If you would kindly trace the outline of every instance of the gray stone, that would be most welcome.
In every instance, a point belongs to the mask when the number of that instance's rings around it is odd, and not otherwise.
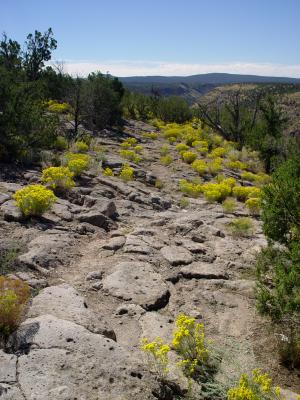
[[[11,384],[0,383],[0,394],[1,400],[24,400],[24,397],[22,393],[18,387],[10,385]]]
[[[205,245],[196,242],[191,240],[184,239],[180,241],[183,246],[191,252],[197,254],[197,253],[206,254],[207,249]]]
[[[72,214],[67,206],[63,204],[55,203],[52,207],[51,211],[55,214],[62,219],[67,221],[71,221],[73,218]]]
[[[91,211],[79,214],[76,218],[81,222],[85,222],[90,224],[93,225],[107,229],[109,224],[108,218],[103,214],[99,212],[96,210],[91,210]]]
[[[160,275],[155,272],[150,264],[145,262],[121,262],[115,267],[114,272],[103,279],[103,289],[116,297],[133,302],[141,306],[147,310],[156,310],[164,307],[167,303],[170,295],[166,284]]]
[[[58,318],[74,322],[85,327],[89,330],[96,333],[100,333],[115,340],[115,335],[112,329],[111,330],[101,316],[97,316],[88,309],[84,299],[74,288],[66,284],[61,284],[63,285],[49,287],[41,291],[32,301],[32,305],[28,313],[28,317],[37,317],[46,314],[52,315]]]
[[[102,279],[103,273],[102,271],[92,271],[87,274],[86,279],[88,281],[98,279]]]
[[[11,354],[7,354],[0,350],[0,383],[9,383],[16,382],[17,378],[16,377],[16,370],[17,358],[15,355]],[[0,392],[0,398],[1,396],[1,390]]]
[[[228,275],[223,267],[217,264],[213,264],[200,262],[196,262],[184,267],[183,266],[180,270],[180,274],[185,278],[190,279],[194,278],[197,279],[228,279]]]
[[[15,200],[7,200],[9,201],[5,201],[0,207],[1,212],[2,210],[4,220],[11,222],[11,221],[20,222],[24,220],[24,217],[22,213],[19,209],[15,204]]]
[[[161,249],[161,252],[164,258],[172,265],[177,266],[175,265],[187,264],[191,263],[193,261],[193,257],[191,253],[186,249],[184,247],[174,246],[166,246]]]
[[[1,193],[0,191],[0,205],[1,205],[12,198],[11,197],[10,195],[6,193]]]
[[[49,231],[41,235],[32,240],[28,245],[28,252],[19,256],[17,261],[23,266],[39,270],[43,270],[56,267],[62,265],[68,265],[70,261],[70,246],[74,244],[74,238],[71,234],[66,232],[58,233],[52,233]]]
[[[125,237],[123,236],[118,236],[111,238],[107,243],[103,245],[103,249],[109,250],[113,250],[115,251],[123,247],[125,243]]]
[[[21,327],[17,333],[20,343],[30,349],[29,353],[19,356],[18,373],[18,380],[20,387],[26,398],[41,400],[94,399],[113,400],[130,398],[134,400],[153,400],[152,392],[156,386],[155,380],[145,370],[142,364],[128,352],[115,342],[101,335],[92,333],[83,327],[72,322],[59,319],[49,315],[44,315],[37,318],[27,320]],[[35,325],[35,334],[30,333]]]

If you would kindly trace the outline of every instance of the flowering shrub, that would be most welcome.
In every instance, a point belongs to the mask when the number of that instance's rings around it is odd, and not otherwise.
[[[83,141],[76,141],[75,144],[75,148],[77,152],[81,153],[85,153],[87,152],[89,148],[88,144]]]
[[[186,375],[201,380],[206,381],[209,374],[213,373],[216,369],[215,361],[211,356],[211,352],[208,345],[208,342],[205,336],[204,324],[196,322],[195,318],[191,318],[185,315],[179,315],[176,321],[177,330],[174,332],[172,346],[181,359],[178,365],[182,367]]]
[[[141,145],[137,145],[134,147],[134,151],[138,152],[136,153],[141,153],[143,151],[143,147]]]
[[[202,190],[207,200],[214,201],[218,201],[218,202],[222,201],[227,198],[226,197],[230,195],[232,190],[230,186],[223,182],[219,183],[212,183],[210,182],[203,185],[202,186]]]
[[[17,191],[14,195],[16,202],[17,207],[20,209],[25,216],[39,216],[41,215],[50,208],[52,204],[56,201],[56,197],[52,191],[39,184],[27,186]]]
[[[106,167],[103,172],[104,175],[108,177],[113,176],[114,176],[114,173],[112,169],[108,167]]]
[[[129,150],[123,149],[125,150],[120,150],[120,152],[119,152],[121,157],[133,162],[137,164],[141,161],[141,157],[139,155],[138,156],[134,150]]]
[[[249,198],[245,203],[246,207],[249,209],[250,213],[255,215],[259,214],[261,207],[261,199],[259,198]]]
[[[166,165],[170,165],[173,161],[173,157],[169,155],[164,155],[166,156],[162,156],[160,159],[160,160],[162,164],[168,166]]]
[[[202,155],[206,155],[208,152],[208,147],[197,147],[196,151],[197,149],[197,153],[198,152]]]
[[[260,188],[249,186],[235,186],[232,191],[234,196],[240,201],[244,201],[248,198],[260,198],[262,192]]]
[[[168,144],[164,144],[161,148],[160,150],[160,154],[163,156],[167,155],[168,154],[170,149]]]
[[[202,185],[200,184],[196,184],[188,181],[184,179],[183,179],[179,181],[179,187],[181,191],[191,197],[197,198],[202,192]]]
[[[60,103],[54,100],[51,100],[47,102],[47,109],[51,112],[59,114],[70,112],[71,108],[69,104],[67,103]]]
[[[146,338],[142,339],[141,348],[148,356],[148,361],[150,365],[155,371],[158,375],[161,380],[165,379],[169,371],[168,366],[169,361],[168,354],[170,350],[170,346],[164,343],[160,337],[157,337],[155,341],[151,342]]]
[[[188,150],[189,150],[189,146],[183,143],[180,143],[176,145],[176,149],[179,153],[184,152]]]
[[[69,189],[75,186],[75,183],[73,179],[74,175],[74,173],[70,171],[71,170],[67,167],[51,167],[44,169],[42,172],[42,177],[41,179],[44,184],[48,184],[50,188],[54,190],[56,189],[60,190],[64,190]]]
[[[200,175],[202,175],[206,173],[207,171],[207,165],[205,161],[203,160],[195,160],[191,165],[192,168]]]
[[[75,176],[79,176],[81,173],[87,169],[91,160],[91,158],[89,155],[85,154],[67,153],[66,156],[67,162],[67,166],[69,170],[73,172]]]
[[[157,140],[158,138],[158,134],[154,132],[149,132],[151,133],[145,133],[142,135],[146,138],[152,139],[153,140]]]
[[[222,169],[222,162],[223,162],[222,158],[215,158],[215,159],[207,164],[208,166],[208,172],[212,175],[217,175]]]
[[[134,168],[130,167],[128,164],[124,164],[120,172],[119,177],[124,181],[130,181],[134,179]]]
[[[227,152],[225,148],[221,147],[218,147],[213,150],[212,151],[208,156],[210,158],[214,158],[221,157],[227,153],[225,152]]]
[[[30,296],[30,290],[28,285],[26,282],[16,279],[8,278],[0,275],[0,332],[5,336],[9,335],[12,331],[16,329],[20,321],[21,316],[28,301]]]
[[[197,156],[196,154],[190,151],[185,151],[181,153],[181,156],[184,161],[185,162],[189,164],[193,163],[196,160]]]
[[[280,400],[285,398],[281,395],[281,391],[279,387],[272,388],[272,380],[267,373],[263,374],[261,372],[258,368],[252,371],[252,377],[246,374],[242,374],[238,385],[228,390],[228,400]]]
[[[242,162],[237,160],[238,161],[231,161],[227,162],[227,167],[234,170],[244,170],[248,168],[246,167],[248,167],[246,163]]]

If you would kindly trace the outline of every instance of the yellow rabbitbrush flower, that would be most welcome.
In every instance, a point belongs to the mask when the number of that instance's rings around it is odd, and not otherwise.
[[[78,176],[87,169],[91,160],[90,156],[86,154],[68,153],[65,155],[67,162],[67,167],[73,172],[75,176]]]
[[[52,190],[48,189],[41,185],[36,184],[27,186],[19,190],[14,194],[14,198],[17,206],[22,212],[26,216],[39,216],[48,210],[57,199]]]
[[[246,374],[242,374],[238,385],[228,390],[227,397],[228,400],[284,400],[284,398],[281,394],[281,391],[279,387],[272,388],[272,380],[267,373],[263,374],[260,369],[256,369],[252,371],[252,377]]]
[[[126,182],[131,181],[134,179],[134,168],[130,167],[128,164],[124,164],[120,172],[119,176],[122,180]]]
[[[149,356],[148,361],[150,365],[154,368],[156,373],[159,375],[160,379],[165,379],[169,371],[168,365],[169,363],[168,354],[170,350],[170,346],[164,343],[160,337],[157,337],[154,341],[150,342],[147,338],[142,339],[141,344],[141,350],[145,352]]]
[[[44,169],[42,172],[42,176],[41,180],[43,184],[48,184],[51,189],[66,190],[71,188],[75,186],[75,183],[73,179],[74,175],[74,173],[67,167],[51,167]]]

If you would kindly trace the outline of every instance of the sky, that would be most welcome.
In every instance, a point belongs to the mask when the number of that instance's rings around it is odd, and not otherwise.
[[[84,75],[96,70],[118,76],[149,75],[189,75],[210,72],[221,72],[278,76],[300,77],[300,0],[104,0],[38,0],[0,0],[0,32],[6,32],[9,37],[23,43],[28,33],[32,32],[36,29],[43,32],[52,27],[59,48],[53,53],[53,61],[63,61],[65,71],[77,75]]]

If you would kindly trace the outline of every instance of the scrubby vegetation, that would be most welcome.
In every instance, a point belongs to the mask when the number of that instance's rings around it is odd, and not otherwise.
[[[41,216],[45,212],[51,208],[52,204],[56,201],[56,197],[52,191],[48,189],[41,185],[36,184],[27,186],[17,191],[14,196],[16,203],[17,207],[21,210],[24,216]]]

